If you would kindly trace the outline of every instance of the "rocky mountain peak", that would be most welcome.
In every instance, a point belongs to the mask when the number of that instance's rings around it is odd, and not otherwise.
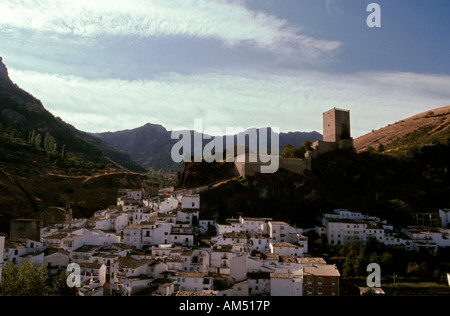
[[[1,56],[0,58],[0,79],[3,79],[8,81],[11,82],[10,77],[9,79],[8,71],[6,66],[3,62],[3,60]]]

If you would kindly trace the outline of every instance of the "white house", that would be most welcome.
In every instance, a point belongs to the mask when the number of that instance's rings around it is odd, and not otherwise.
[[[175,294],[175,287],[176,281],[168,279],[161,278],[153,281],[151,285],[155,286],[156,285],[158,286],[157,293],[162,296],[170,296],[174,294]]]
[[[217,296],[249,296],[249,291],[250,293],[249,287],[249,283],[248,279],[243,281],[239,282],[233,284],[227,288],[218,291]]]
[[[271,291],[271,283],[270,272],[257,272],[255,273],[248,273],[247,275],[249,287],[249,296],[269,296]]]
[[[272,242],[269,246],[270,252],[278,254],[280,256],[284,256],[303,257],[304,255],[304,247],[300,245],[296,245],[291,243],[285,242]]]
[[[171,230],[169,237],[170,243],[183,245],[184,246],[192,246],[194,243],[194,234],[192,228],[193,227],[177,227],[173,226],[172,225]]]
[[[183,195],[181,201],[181,205],[182,209],[200,209],[200,195],[198,194],[195,194],[191,195]]]
[[[223,245],[231,245],[235,243],[247,243],[248,239],[247,234],[242,232],[241,232],[231,231],[233,232],[225,232],[221,234],[218,234],[210,239],[214,241],[218,243],[216,244]]]
[[[123,297],[124,296],[130,296],[139,292],[149,287],[150,285],[154,280],[155,279],[150,276],[146,275],[138,275],[134,276],[119,276],[118,279],[120,284],[119,289],[121,289]]]
[[[302,292],[303,284],[302,277],[301,275],[297,275],[286,273],[270,273],[270,282],[271,296],[302,296]]]
[[[255,250],[261,252],[269,252],[270,246],[271,241],[272,243],[272,238],[267,234],[268,235],[256,234],[249,234],[248,238],[249,237],[251,245],[251,251]]]
[[[408,237],[401,235],[398,233],[391,231],[386,231],[385,233],[384,244],[388,246],[401,246],[405,248],[405,250],[406,250],[410,251],[414,249],[414,246],[412,240]]]
[[[129,199],[130,200],[141,201],[143,198],[143,194],[142,190],[124,189],[119,189],[118,192],[118,201],[121,200]]]
[[[200,292],[205,291],[211,291],[213,288],[213,284],[214,278],[204,273],[198,272],[190,272],[178,271],[170,278],[177,281],[180,291]]]
[[[178,209],[176,212],[176,222],[179,223],[184,223],[190,225],[188,226],[192,226],[194,221],[198,224],[199,214],[199,210],[197,209]]]
[[[412,240],[414,250],[418,250],[422,248],[429,249],[437,251],[437,247],[450,247],[449,229],[438,228],[432,227],[423,227],[411,226],[400,231],[404,233]]]
[[[98,280],[101,286],[105,285],[106,279],[106,266],[102,263],[98,263],[82,262],[80,263],[79,264],[80,268],[81,280],[83,282],[89,280]]]
[[[141,222],[142,236],[141,246],[144,245],[148,246],[152,245],[167,244],[172,244],[171,234],[174,223],[159,222],[153,221],[148,222]],[[127,242],[124,237],[124,243],[128,243],[131,241]],[[138,243],[129,243],[136,246]],[[136,231],[136,235],[132,235],[137,237],[137,229]],[[134,233],[133,231],[129,233]],[[193,237],[192,240],[193,243]]]
[[[193,249],[184,251],[180,254],[181,264],[181,268],[180,270],[184,271],[199,272],[206,273],[209,271],[210,255],[206,250],[198,249]]]
[[[24,259],[37,265],[43,264],[43,252],[46,248],[44,244],[40,242],[24,238],[20,238],[22,239],[11,241],[13,240],[9,240],[4,243],[4,253],[2,258],[12,262],[20,266]]]
[[[123,233],[123,241],[125,244],[133,246],[139,249],[141,249],[143,244],[142,235],[142,225],[138,224],[132,224],[134,225],[129,225],[124,228]]]
[[[288,235],[291,233],[297,233],[301,234],[303,232],[301,229],[297,230],[289,225],[288,223],[281,221],[269,221],[269,234],[273,241],[278,242],[283,242],[288,241]]]
[[[246,233],[257,234],[268,234],[269,232],[269,228],[267,223],[268,219],[263,218],[259,218],[243,217],[242,226],[242,231]]]
[[[47,267],[47,271],[48,271],[50,275],[54,275],[66,270],[66,269],[70,262],[70,254],[69,252],[59,248],[46,248],[43,260],[43,264]]]
[[[94,254],[96,254],[100,247],[95,245],[84,245],[76,249],[71,250],[70,252],[70,256],[71,262],[81,263],[84,262],[92,262],[92,258]]]
[[[245,280],[247,275],[247,254],[238,253],[229,260],[230,271],[229,274],[229,283],[232,284]]]
[[[210,272],[221,274],[230,275],[230,261],[236,254],[232,250],[232,245],[215,245],[211,250],[210,268]]]
[[[137,260],[130,257],[121,257],[119,260],[119,264],[112,269],[111,273],[115,275],[111,277],[111,286],[112,290],[120,290],[124,296],[128,296],[133,294],[149,286],[149,285],[154,279],[151,275],[151,269],[150,264],[153,263],[153,259],[145,259]]]
[[[340,245],[347,246],[353,243],[365,243],[369,238],[373,238],[382,243],[384,242],[384,237],[385,233],[384,229],[380,226],[375,226],[370,223],[366,221],[358,221],[339,219],[325,219],[325,225],[327,232],[327,237],[329,245]]]

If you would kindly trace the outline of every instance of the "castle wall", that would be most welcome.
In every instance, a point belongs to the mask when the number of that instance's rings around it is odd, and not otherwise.
[[[302,174],[306,169],[310,170],[311,168],[311,159],[306,159],[308,158],[302,159],[284,158],[280,158],[280,161],[279,168],[281,168],[297,174]]]
[[[261,162],[258,156],[258,161],[254,162],[250,161],[247,155],[245,162],[238,161],[238,159],[235,159],[235,170],[236,174],[243,177],[248,176],[253,176],[254,174],[261,173],[261,166],[268,166],[272,162]],[[302,174],[305,169],[311,169],[311,159],[305,159],[285,158],[277,157],[279,160],[279,164],[278,169],[282,168],[294,173]],[[275,159],[273,156],[270,158]]]
[[[316,158],[321,154],[338,149],[339,147],[339,143],[322,141],[318,140],[319,141],[314,142],[312,146],[313,150],[309,155],[312,158]]]

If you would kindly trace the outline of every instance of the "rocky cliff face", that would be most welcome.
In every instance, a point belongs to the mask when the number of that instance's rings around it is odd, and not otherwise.
[[[10,78],[9,77],[7,68],[3,62],[3,60],[1,56],[0,58],[0,79],[2,79],[11,82]]]

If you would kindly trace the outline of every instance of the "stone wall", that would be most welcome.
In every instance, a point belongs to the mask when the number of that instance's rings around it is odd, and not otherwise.
[[[25,238],[37,241],[41,240],[40,239],[40,219],[12,219],[10,227],[10,240],[16,240],[20,238]]]
[[[261,173],[261,166],[269,166],[271,163],[271,161],[267,162],[262,162],[256,155],[252,156],[257,161],[251,161],[248,155],[245,157],[245,161],[241,161],[237,158],[235,158],[235,172],[236,176],[251,176],[257,173]],[[282,168],[291,172],[299,174],[302,174],[305,169],[311,170],[311,159],[282,158],[277,156],[267,156],[268,158],[273,159],[278,159],[278,170]],[[244,157],[240,156],[240,160]]]

